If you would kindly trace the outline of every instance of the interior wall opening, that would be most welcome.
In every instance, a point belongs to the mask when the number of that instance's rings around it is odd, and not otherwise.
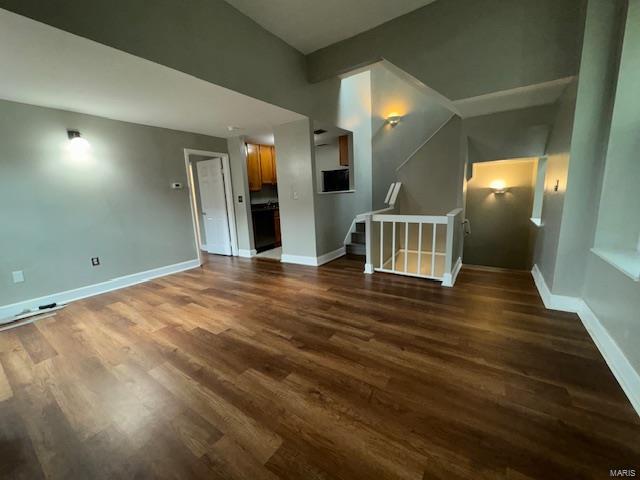
[[[255,247],[258,257],[280,260],[282,256],[279,199],[278,194],[277,171],[277,157],[273,132],[266,132],[262,134],[253,135],[245,139],[246,157],[251,210],[251,226],[253,230]]]
[[[202,261],[202,252],[221,255],[237,255],[237,240],[231,183],[229,159],[227,154],[190,150],[186,149],[185,154],[185,159],[196,242],[199,257]],[[175,184],[173,188],[182,188],[182,185]]]
[[[535,227],[531,220],[534,203],[534,193],[538,172],[538,157],[533,157],[475,163],[473,169],[473,177],[467,182],[466,201],[466,216],[471,226],[471,231],[465,238],[463,260],[465,264],[521,270],[530,270],[532,266]]]

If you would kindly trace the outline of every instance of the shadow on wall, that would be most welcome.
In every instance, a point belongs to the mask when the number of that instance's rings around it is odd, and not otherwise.
[[[535,230],[530,220],[533,203],[537,158],[520,159],[486,162],[474,165],[474,176],[467,184],[466,207],[466,216],[471,222],[471,234],[465,238],[463,262],[469,264],[524,270],[529,270],[532,265],[532,256]]]

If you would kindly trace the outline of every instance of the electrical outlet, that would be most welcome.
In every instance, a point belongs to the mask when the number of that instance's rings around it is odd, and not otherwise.
[[[92,266],[98,266],[100,265],[100,261],[99,257],[93,257],[92,256],[91,261]]]
[[[12,271],[13,282],[16,283],[20,283],[24,282],[24,276],[23,271],[14,271],[13,273]]]

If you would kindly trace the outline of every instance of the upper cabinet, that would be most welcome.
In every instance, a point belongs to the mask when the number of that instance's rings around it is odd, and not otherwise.
[[[277,182],[275,150],[273,146],[263,145],[247,144],[247,168],[250,191],[257,191],[262,190],[262,184],[275,185]]]
[[[259,145],[260,162],[262,183],[265,184],[276,184],[275,163],[273,156],[273,147],[265,145]]]
[[[273,165],[273,183],[277,185],[277,175],[276,162],[275,147],[271,145],[270,150],[271,148],[271,153]]]
[[[340,135],[339,138],[339,166],[349,166],[349,135]]]
[[[250,191],[257,191],[261,190],[262,186],[261,170],[259,149],[257,145],[247,144],[247,168],[249,187]]]

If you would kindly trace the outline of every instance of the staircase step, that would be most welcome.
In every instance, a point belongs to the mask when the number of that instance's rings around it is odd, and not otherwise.
[[[365,244],[366,240],[365,232],[352,232],[351,237],[351,241],[352,243],[361,244]]]
[[[357,222],[355,225],[355,231],[358,232],[364,233],[365,231],[366,226],[364,222]]]
[[[353,244],[348,244],[346,247],[346,251],[348,254],[357,255],[366,255],[366,246],[363,244],[355,244],[351,243]]]

